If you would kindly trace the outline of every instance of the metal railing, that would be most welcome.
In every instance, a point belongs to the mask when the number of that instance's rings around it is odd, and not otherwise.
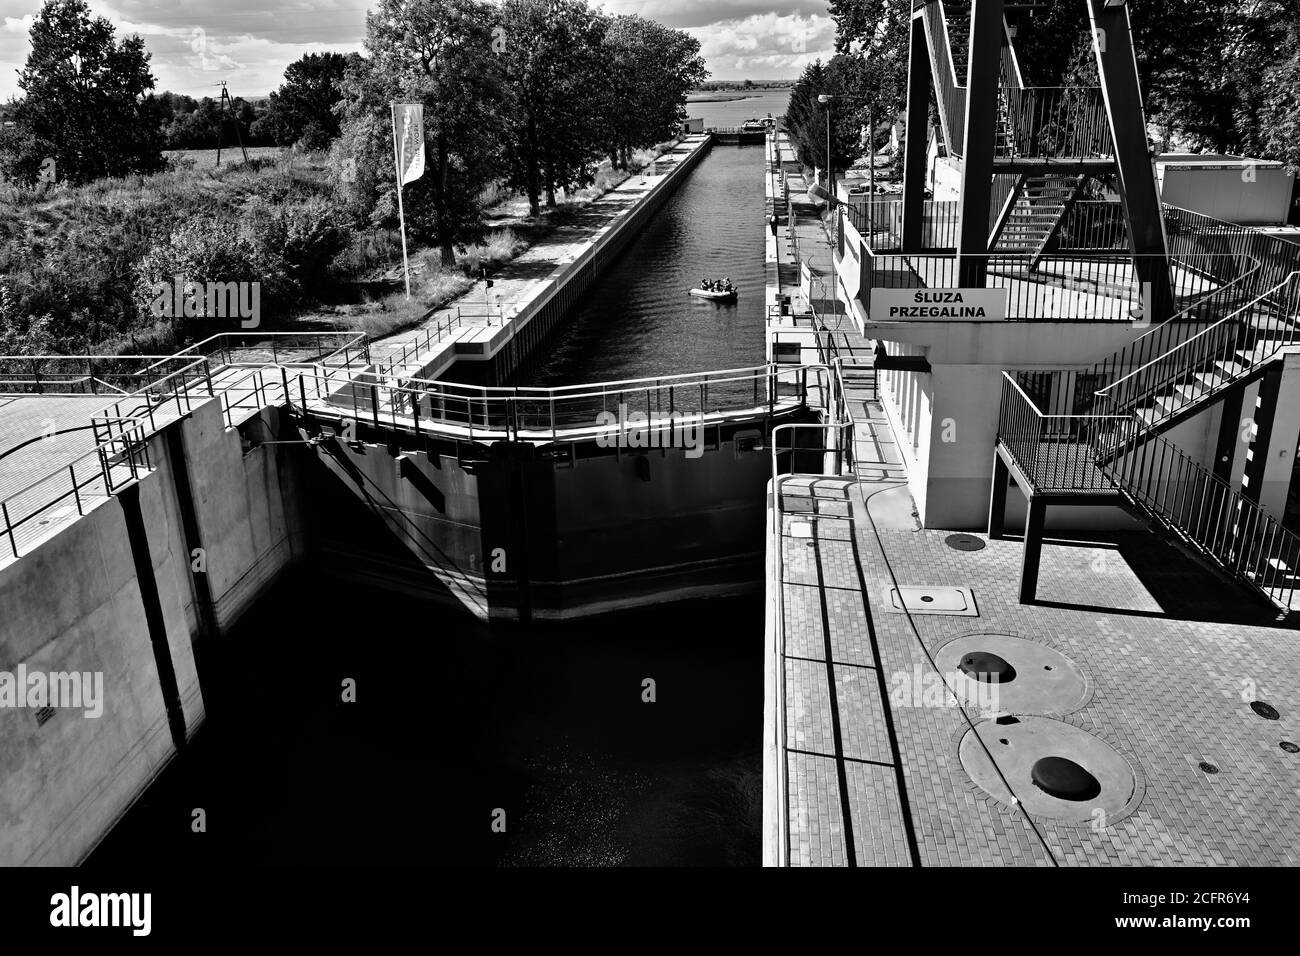
[[[79,515],[91,501],[108,497],[153,469],[148,440],[157,427],[186,414],[221,391],[222,409],[228,428],[236,413],[258,402],[284,401],[285,366],[264,367],[272,360],[292,364],[311,358],[321,375],[351,376],[358,364],[368,363],[368,345],[362,333],[221,333],[170,356],[7,356],[19,366],[0,364],[0,389],[5,387],[4,371],[11,373],[8,388],[24,387],[24,393],[51,395],[46,386],[61,388],[86,387],[67,394],[100,394],[92,382],[106,383],[114,400],[89,418],[96,447],[0,500],[0,535],[17,558],[23,537],[35,539],[67,500],[72,499]],[[217,361],[225,367],[249,366],[250,372],[231,381],[214,382],[212,366]],[[40,374],[29,378],[34,359]]]
[[[997,438],[1011,454],[1033,486],[1033,492],[1059,493],[1114,490],[1114,483],[1098,462],[1098,445],[1114,443],[1117,433],[1131,435],[1136,427],[1131,416],[1083,414],[1045,414],[1024,388],[1035,384],[1025,376],[1035,374],[1004,372]]]
[[[774,676],[775,751],[780,764],[781,784],[777,789],[778,865],[785,865],[789,860],[788,760],[786,741],[786,695],[785,682],[786,630],[784,616],[784,534],[783,485],[792,478],[847,477],[853,473],[853,421],[848,409],[839,363],[816,370],[826,378],[826,388],[833,399],[827,409],[831,421],[815,423],[786,423],[774,427],[771,432],[771,551],[773,558],[774,630],[772,672]],[[796,456],[801,452],[819,457],[822,467],[815,472],[799,472],[795,470]],[[818,442],[811,447],[801,448],[798,439],[800,433],[820,435]],[[783,474],[781,467],[781,454],[789,454],[790,471]],[[789,447],[783,450],[781,440],[786,435],[790,437]]]
[[[0,517],[3,521],[3,536],[14,559],[20,556],[20,546],[41,537],[53,523],[71,515],[70,508],[80,517],[93,502],[111,497],[115,487],[129,476],[151,469],[148,446],[137,446],[125,455],[114,458],[111,463],[100,448],[89,451],[56,470],[7,495],[0,503]]]
[[[923,10],[924,26],[933,52],[932,63],[937,74],[935,78],[935,95],[938,103],[944,135],[950,154],[960,157],[964,155],[964,135],[966,100],[966,87],[961,83],[954,64],[946,17],[941,3],[932,1],[924,4]]]
[[[339,365],[365,364],[369,362],[369,344],[365,334],[358,332],[228,332],[216,334],[167,357],[173,360],[186,357],[205,358],[223,366],[262,364],[316,364]]]
[[[450,314],[444,319],[436,319],[432,325],[422,328],[416,338],[403,345],[400,351],[392,354],[387,360],[376,367],[379,371],[390,374],[397,370],[403,369],[413,362],[418,360],[432,345],[452,336],[453,332],[464,324],[458,308],[455,314]]]
[[[1284,348],[1300,344],[1300,272],[1294,272],[1282,283],[1205,329],[1176,344],[1163,353],[1095,391],[1097,408],[1112,413],[1133,412],[1150,402],[1145,419],[1147,426],[1156,426],[1269,365]]]
[[[253,414],[272,404],[289,405],[288,367],[284,366],[265,366],[250,369],[245,375],[232,382],[223,383],[220,395],[223,418],[227,429],[235,427],[247,416],[241,413]]]
[[[748,368],[549,388],[482,387],[412,379],[397,384],[367,372],[344,380],[324,369],[303,369],[290,384],[289,403],[305,412],[333,414],[376,426],[483,441],[600,436],[616,421],[621,426],[636,416],[635,425],[657,432],[688,416],[710,422],[745,413],[773,415],[807,405],[810,367],[769,364]]]
[[[1300,537],[1285,529],[1258,504],[1216,476],[1131,414],[1044,414],[1038,405],[1060,400],[1048,397],[1059,390],[1061,373],[1005,373],[997,438],[1032,485],[1032,493],[1055,493],[1117,491],[1234,576],[1258,588],[1277,605],[1291,610],[1295,602],[1296,570],[1300,565]]]
[[[28,355],[24,356],[0,356],[0,394],[74,395],[123,393],[137,391],[165,373],[156,370],[165,363],[174,361],[173,356],[153,355]]]
[[[1006,88],[999,88],[999,97],[1005,111],[1008,139],[1000,151],[1002,155],[1014,158],[1072,158],[1113,156],[1114,150],[1109,123],[1100,87],[1062,87]]]
[[[1297,570],[1300,566],[1300,537],[1286,529],[1255,502],[1200,465],[1174,444],[1144,428],[1140,443],[1108,468],[1122,491],[1143,510],[1234,577],[1257,588],[1276,605],[1291,611],[1296,605]]]

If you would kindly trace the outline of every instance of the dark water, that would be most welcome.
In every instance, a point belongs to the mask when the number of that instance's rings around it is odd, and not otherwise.
[[[762,602],[752,599],[694,602],[577,624],[490,628],[450,610],[381,592],[336,585],[305,570],[275,588],[222,642],[222,653],[205,664],[210,718],[195,739],[91,857],[90,865],[640,865],[758,865],[761,821]],[[341,681],[357,680],[357,702],[340,702]],[[206,810],[208,832],[191,833],[192,810]],[[506,810],[506,833],[490,831],[494,809]],[[641,702],[644,678],[656,681],[656,703]]]
[[[715,146],[608,271],[585,293],[533,362],[519,373],[513,385],[549,386],[752,366],[764,362],[764,147]],[[686,294],[703,277],[730,277],[740,291],[737,302],[721,306]]]

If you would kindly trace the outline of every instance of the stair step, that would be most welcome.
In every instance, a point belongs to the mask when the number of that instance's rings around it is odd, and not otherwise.
[[[1257,365],[1268,357],[1282,348],[1285,343],[1279,340],[1266,340],[1256,344],[1254,348],[1249,350],[1237,350],[1235,354],[1243,358],[1248,364]]]
[[[1246,366],[1235,361],[1229,360],[1216,360],[1214,364],[1218,368],[1230,379],[1234,379],[1247,370]]]
[[[1163,409],[1165,414],[1172,414],[1181,410],[1187,406],[1188,402],[1182,395],[1171,393],[1169,394],[1160,396],[1155,399],[1156,404]]]
[[[1197,379],[1190,382],[1176,386],[1174,390],[1182,399],[1184,405],[1196,402],[1211,389]]]
[[[1207,390],[1215,389],[1230,381],[1231,377],[1212,370],[1210,371],[1194,373],[1195,378],[1202,383],[1203,383]]]

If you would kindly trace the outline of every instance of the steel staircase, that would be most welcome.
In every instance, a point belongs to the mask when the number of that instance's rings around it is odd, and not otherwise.
[[[1036,489],[1058,492],[1112,487],[1134,510],[1282,608],[1291,609],[1300,599],[1297,587],[1300,564],[1300,538],[1267,513],[1258,502],[1208,470],[1163,436],[1172,426],[1210,407],[1230,390],[1243,388],[1263,375],[1291,346],[1300,346],[1300,270],[1241,304],[1242,288],[1252,289],[1253,273],[1223,288],[1082,374],[1046,372],[1042,376],[1074,376],[1070,387],[1059,388],[1046,417],[1037,406],[1029,417],[1004,403],[998,440],[1035,475]],[[1161,340],[1182,323],[1196,330],[1145,363],[1133,367],[1134,356],[1145,357],[1143,339]],[[1238,306],[1210,324],[1196,321],[1228,304]],[[1108,369],[1112,373],[1107,384],[1093,392],[1087,390]],[[1018,373],[1028,388],[1035,373]],[[1039,383],[1040,397],[1054,390]],[[1034,402],[1021,391],[1025,404]]]
[[[1212,324],[1170,348],[1166,352],[1120,376],[1095,393],[1094,413],[1102,415],[1135,415],[1151,432],[1160,432],[1203,409],[1229,389],[1243,387],[1258,378],[1290,346],[1300,345],[1300,271]]]
[[[1077,200],[1087,179],[1085,175],[1047,175],[1021,176],[996,224],[989,241],[990,250],[1001,253],[1030,255],[1029,269],[1035,268],[1073,203]]]

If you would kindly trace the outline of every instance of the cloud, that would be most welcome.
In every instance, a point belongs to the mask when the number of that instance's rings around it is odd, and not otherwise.
[[[701,42],[701,51],[715,77],[730,79],[760,79],[793,78],[809,63],[817,59],[827,60],[834,54],[834,22],[826,15],[783,15],[767,12],[687,30]]]
[[[368,0],[227,0],[218,6],[204,0],[89,0],[93,12],[112,21],[119,37],[136,33],[145,40],[158,88],[199,96],[215,94],[221,80],[226,80],[233,95],[262,96],[280,86],[286,66],[309,52],[362,50]],[[594,3],[610,14],[638,14],[687,31],[698,39],[714,77],[764,79],[793,77],[811,60],[832,55],[834,25],[826,13],[826,0],[793,0],[782,5],[780,14],[762,0],[606,0]],[[0,98],[17,94],[17,76],[28,54],[28,33],[41,0],[0,0]]]

